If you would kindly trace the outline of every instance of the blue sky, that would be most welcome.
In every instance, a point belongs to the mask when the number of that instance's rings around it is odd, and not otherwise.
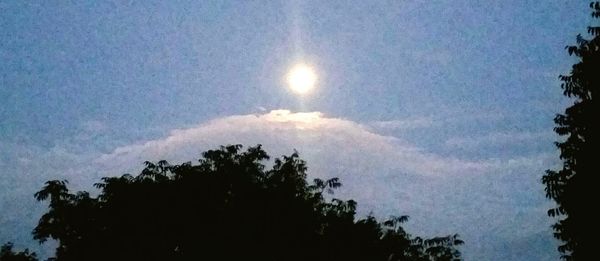
[[[552,118],[568,104],[559,88],[558,74],[566,74],[574,61],[564,50],[591,22],[587,1],[305,1],[193,1],[41,2],[1,1],[0,6],[0,170],[0,207],[11,210],[0,213],[0,241],[12,240],[24,246],[43,206],[33,202],[32,196],[45,180],[64,177],[83,190],[103,175],[117,175],[139,168],[143,160],[166,158],[176,161],[195,159],[199,152],[223,143],[266,144],[274,156],[298,149],[316,175],[340,176],[347,188],[341,195],[365,201],[363,211],[383,215],[398,212],[412,216],[410,229],[414,234],[459,233],[465,238],[464,256],[469,259],[541,259],[557,257],[545,210],[549,205],[539,181],[544,169],[558,165]],[[319,77],[318,85],[312,94],[300,98],[285,87],[284,74],[296,61],[313,65]],[[373,152],[360,156],[356,150]],[[305,126],[307,116],[312,124]]]

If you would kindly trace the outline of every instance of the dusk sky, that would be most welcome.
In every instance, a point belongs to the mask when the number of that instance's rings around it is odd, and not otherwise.
[[[288,155],[296,149],[308,163],[310,177],[339,177],[343,186],[335,196],[358,201],[360,216],[409,215],[408,232],[428,236],[458,233],[466,243],[460,249],[466,260],[556,260],[559,256],[546,211],[554,203],[546,199],[540,179],[546,170],[560,165],[552,119],[569,104],[560,88],[559,74],[567,74],[575,60],[564,51],[591,22],[587,1],[462,1],[214,1],[60,1],[0,1],[0,242],[13,241],[20,248],[29,247],[46,256],[52,254],[31,239],[31,231],[47,205],[36,202],[32,195],[49,179],[69,179],[72,189],[91,190],[100,177],[139,172],[144,161],[166,159],[175,163],[198,160],[201,152],[225,144],[263,145],[272,156]],[[285,80],[289,70],[296,64],[307,64],[317,76],[314,88],[302,95],[291,90]]]

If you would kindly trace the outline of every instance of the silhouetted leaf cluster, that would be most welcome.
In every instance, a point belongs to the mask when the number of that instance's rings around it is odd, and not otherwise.
[[[592,199],[592,194],[595,189],[594,174],[598,169],[594,158],[598,156],[598,147],[593,135],[596,131],[595,122],[598,118],[598,108],[592,99],[600,84],[600,27],[589,26],[587,30],[593,39],[585,39],[581,35],[577,35],[577,46],[567,46],[568,53],[579,58],[579,62],[573,66],[570,75],[560,76],[564,95],[575,99],[574,104],[566,109],[564,114],[558,114],[554,120],[556,124],[554,131],[567,139],[556,144],[560,151],[560,157],[563,162],[561,170],[548,170],[542,180],[546,187],[546,195],[557,202],[558,206],[549,210],[547,215],[560,218],[553,226],[555,237],[564,242],[559,248],[563,258],[570,260],[582,260],[591,257],[591,247],[595,240],[590,228],[595,226],[590,206],[587,202]],[[593,10],[592,15],[595,19],[600,17],[600,2],[593,2],[589,5]]]
[[[400,225],[408,220],[407,216],[393,217],[381,223],[371,216],[359,220],[355,219],[356,201],[331,198],[326,195],[342,185],[338,179],[306,181],[306,163],[295,153],[275,159],[272,168],[267,169],[263,163],[270,158],[259,145],[242,152],[240,144],[204,152],[197,166],[189,163],[172,165],[165,161],[147,162],[144,170],[136,176],[107,177],[95,185],[101,192],[96,198],[85,192],[69,193],[66,181],[49,181],[35,196],[39,201],[49,201],[49,210],[41,218],[33,233],[35,238],[41,242],[51,238],[59,241],[54,260],[248,260],[328,260],[369,260],[373,261],[412,260],[459,260],[460,254],[456,247],[464,243],[455,235],[425,239],[411,236]]]

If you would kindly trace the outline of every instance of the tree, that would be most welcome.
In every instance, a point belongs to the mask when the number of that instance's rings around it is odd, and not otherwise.
[[[564,95],[574,99],[574,104],[567,108],[564,113],[556,116],[554,120],[556,125],[554,129],[557,134],[565,137],[564,141],[556,142],[563,163],[561,170],[547,170],[542,180],[546,187],[546,196],[552,199],[557,203],[557,207],[550,209],[547,215],[560,218],[553,226],[554,236],[564,243],[557,249],[562,253],[562,257],[568,260],[580,260],[591,255],[591,247],[594,239],[589,231],[592,226],[592,211],[587,210],[591,207],[587,202],[593,200],[594,182],[593,178],[598,169],[593,158],[597,155],[598,149],[593,135],[597,132],[594,121],[598,119],[597,108],[592,99],[600,84],[600,27],[589,26],[587,31],[593,39],[585,39],[581,35],[577,35],[577,46],[567,46],[568,53],[577,57],[580,61],[573,66],[570,75],[560,76]],[[589,5],[593,10],[592,15],[595,19],[600,17],[600,2],[593,2]]]
[[[69,193],[66,181],[50,181],[34,196],[41,201],[49,201],[49,210],[41,217],[33,237],[41,242],[51,238],[59,241],[55,254],[58,260],[305,260],[459,260],[460,254],[456,247],[464,243],[455,235],[425,239],[409,235],[400,225],[408,220],[407,216],[395,217],[380,223],[372,216],[355,220],[356,201],[335,199],[327,195],[342,185],[337,178],[327,180],[315,179],[310,185],[306,180],[306,163],[295,153],[275,159],[272,168],[267,169],[263,162],[270,158],[260,145],[242,152],[239,144],[205,152],[197,165],[189,163],[172,165],[165,161],[147,162],[144,170],[137,176],[106,177],[94,186],[102,190],[96,198],[85,192]]]
[[[35,253],[30,253],[28,249],[23,250],[25,251],[19,252],[14,252],[13,249],[13,245],[10,241],[0,247],[0,261],[37,261],[37,258]]]

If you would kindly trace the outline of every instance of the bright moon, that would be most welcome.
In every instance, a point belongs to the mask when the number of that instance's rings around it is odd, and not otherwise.
[[[317,78],[316,74],[312,68],[304,64],[298,64],[293,67],[289,72],[287,76],[287,81],[291,89],[295,92],[300,94],[304,94],[311,90],[315,85]]]

